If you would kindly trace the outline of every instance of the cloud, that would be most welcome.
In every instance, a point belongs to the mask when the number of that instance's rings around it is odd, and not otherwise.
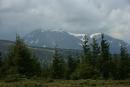
[[[35,29],[39,28],[43,28],[43,29],[49,26],[53,29],[58,28],[62,28],[68,31],[80,33],[83,32],[89,33],[102,32],[106,33],[114,37],[122,39],[127,41],[130,42],[129,36],[128,36],[130,32],[129,27],[130,29],[130,1],[128,0],[0,0],[0,37],[3,38],[7,38],[7,39],[16,37],[15,36],[16,31],[17,32],[23,35]]]

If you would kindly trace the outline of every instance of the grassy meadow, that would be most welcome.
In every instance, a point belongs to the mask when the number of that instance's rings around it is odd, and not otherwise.
[[[120,80],[122,81],[116,80],[105,80],[107,81],[103,80],[32,80],[24,79],[26,80],[14,81],[0,81],[0,87],[130,87],[130,81],[128,80]]]

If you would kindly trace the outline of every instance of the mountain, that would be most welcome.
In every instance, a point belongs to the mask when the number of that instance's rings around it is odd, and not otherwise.
[[[63,31],[48,31],[50,30],[43,31],[39,29],[40,30],[36,30],[28,34],[24,37],[25,42],[31,46],[41,47],[45,47],[54,48],[57,44],[58,48],[69,49],[81,49],[81,44],[80,46],[81,40],[76,37],[72,35],[67,32]]]
[[[54,48],[57,44],[58,48],[65,49],[76,49],[80,50],[82,49],[82,45],[83,37],[86,35],[84,34],[80,34],[72,33],[60,30],[61,31],[55,30],[45,30],[40,29],[33,31],[22,38],[26,41],[25,42],[30,46],[41,47],[45,47]],[[123,45],[127,45],[127,46],[130,51],[130,45],[122,40],[117,39],[105,34],[105,36],[104,34],[106,41],[107,39],[110,44],[111,49],[109,50],[113,53],[119,53],[120,49],[120,45],[123,44]],[[101,33],[93,33],[95,34],[88,35],[88,37],[90,41],[91,44],[93,38],[95,37],[100,44],[101,38]]]

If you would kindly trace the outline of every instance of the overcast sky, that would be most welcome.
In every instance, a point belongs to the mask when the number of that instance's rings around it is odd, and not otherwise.
[[[75,32],[80,33],[84,32],[87,33],[92,33],[103,32],[117,38],[122,39],[130,43],[130,0],[0,0],[0,39],[9,39],[14,38],[16,33],[19,33],[23,35],[33,30],[40,28],[45,29],[49,28],[50,29],[56,29],[61,28],[67,31]]]

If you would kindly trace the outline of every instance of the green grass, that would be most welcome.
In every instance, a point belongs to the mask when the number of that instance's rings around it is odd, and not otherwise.
[[[0,81],[0,87],[130,87],[130,81],[128,80],[121,81],[107,80],[108,81],[102,80],[30,80],[24,79],[26,80],[14,81]]]

